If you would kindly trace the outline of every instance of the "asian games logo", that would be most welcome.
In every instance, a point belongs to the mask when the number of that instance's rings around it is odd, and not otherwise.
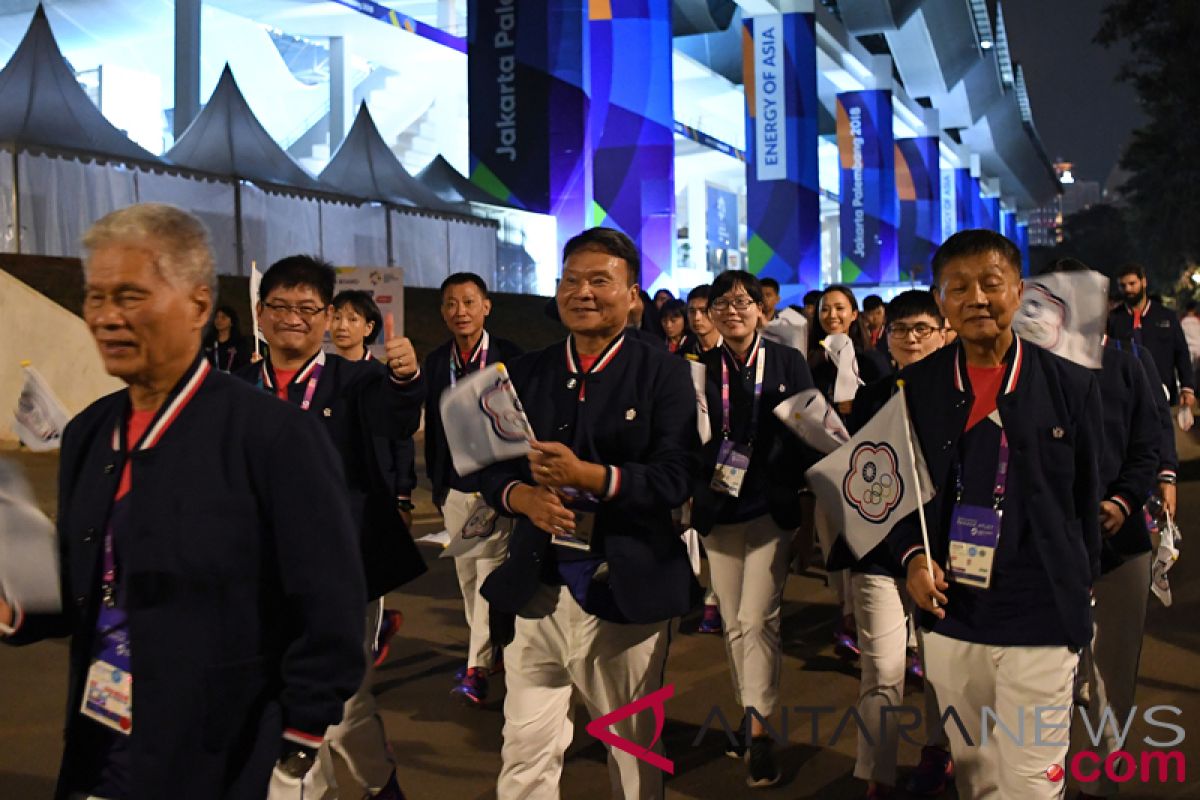
[[[502,376],[496,379],[493,384],[482,392],[479,401],[480,408],[489,419],[494,432],[501,439],[513,442],[527,441],[531,436],[527,428],[526,417],[509,379]]]
[[[879,523],[885,520],[900,503],[904,494],[904,485],[899,473],[899,460],[892,446],[887,443],[863,442],[854,449],[850,456],[848,470],[843,481],[843,494],[846,501],[868,522]]]

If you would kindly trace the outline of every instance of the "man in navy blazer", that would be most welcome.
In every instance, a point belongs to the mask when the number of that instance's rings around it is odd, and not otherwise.
[[[639,255],[629,238],[616,230],[594,227],[567,242],[556,302],[570,337],[513,363],[510,374],[537,438],[528,457],[502,462],[482,471],[482,489],[490,505],[516,518],[506,560],[482,585],[495,620],[508,619],[503,765],[496,791],[500,799],[556,796],[571,724],[572,692],[577,689],[595,718],[657,691],[662,685],[670,620],[691,610],[701,594],[670,512],[688,499],[699,464],[696,399],[686,361],[629,336],[625,329],[630,307],[638,293]],[[621,781],[613,792],[638,798],[662,797],[662,771],[629,753],[609,748],[610,774]],[[616,734],[644,748],[657,747],[653,716],[640,713],[614,724]]]
[[[277,261],[264,273],[259,288],[258,314],[271,355],[237,375],[318,419],[338,453],[354,520],[359,530],[366,581],[366,638],[363,643],[363,660],[374,665],[375,636],[383,610],[379,597],[424,572],[425,566],[397,506],[394,483],[377,454],[378,439],[396,440],[410,439],[418,427],[425,386],[411,341],[394,333],[391,315],[384,319],[386,370],[368,361],[350,361],[321,349],[330,321],[336,275],[332,266],[314,257],[297,254]],[[343,757],[366,796],[390,800],[401,797],[391,752],[371,688],[371,668],[361,686],[345,706],[343,720],[326,735],[305,796],[320,800],[336,797],[337,785],[331,750]]]
[[[61,455],[58,524],[61,552],[63,607],[59,615],[25,615],[0,600],[0,625],[15,645],[53,636],[71,636],[68,711],[57,799],[78,794],[118,800],[264,798],[270,781],[292,782],[308,767],[327,726],[336,723],[364,672],[361,654],[363,578],[356,537],[335,452],[314,421],[211,367],[201,354],[201,334],[211,312],[216,282],[207,234],[199,220],[172,206],[145,204],[116,211],[97,222],[85,237],[85,317],[107,370],[130,386],[91,405],[67,426]]]
[[[924,612],[926,671],[944,708],[953,706],[963,725],[947,722],[960,797],[1059,797],[1063,785],[1047,778],[1046,769],[1066,761],[1074,676],[1080,651],[1092,637],[1091,588],[1100,575],[1100,473],[1102,416],[1097,378],[1089,371],[1019,339],[1010,328],[1022,294],[1020,250],[1003,236],[987,230],[968,230],[950,237],[934,255],[933,270],[937,300],[959,340],[902,371],[912,422],[937,492],[925,509],[931,551],[926,553],[916,513],[898,523],[887,540],[907,572],[907,590]],[[1009,730],[1031,732],[1020,742],[991,727],[997,718]]]
[[[440,286],[440,312],[452,337],[427,355],[423,369],[428,388],[425,405],[425,465],[432,485],[434,502],[443,517],[446,531],[453,537],[459,536],[472,516],[479,513],[492,514],[491,530],[471,551],[454,558],[469,633],[466,665],[453,691],[469,703],[482,704],[487,700],[489,675],[496,669],[497,648],[491,640],[488,602],[479,593],[485,579],[505,558],[510,523],[476,505],[481,499],[478,474],[459,475],[454,468],[439,404],[443,394],[465,376],[497,363],[511,364],[523,351],[509,340],[493,337],[484,327],[493,307],[486,282],[476,273],[460,272],[449,275]]]

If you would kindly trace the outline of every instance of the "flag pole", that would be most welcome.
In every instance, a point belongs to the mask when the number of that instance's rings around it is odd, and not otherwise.
[[[912,475],[911,475],[917,495],[917,510],[926,557],[926,564],[931,583],[936,590],[936,580],[932,569],[933,557],[930,545],[927,524],[924,512],[923,496],[912,437],[912,428],[907,406],[905,387],[906,383],[903,379],[898,379],[897,385],[901,398],[902,414],[904,421],[905,436]],[[933,605],[937,608],[937,601],[933,598]]]
[[[261,358],[260,329],[257,307],[258,298],[256,297],[257,281],[253,279],[257,271],[256,266],[256,261],[252,259],[251,266],[251,278],[250,285],[251,289],[250,306],[252,317],[254,344],[254,350],[256,359]]]

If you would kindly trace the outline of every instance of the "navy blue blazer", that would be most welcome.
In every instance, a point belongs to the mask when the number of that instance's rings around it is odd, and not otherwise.
[[[336,454],[314,420],[223,373],[212,371],[155,447],[132,453],[131,525],[126,540],[117,543],[132,641],[134,724],[129,743],[130,800],[231,798],[261,800],[280,752],[286,727],[318,736],[341,719],[343,704],[361,683],[364,581],[355,531]],[[19,645],[50,636],[71,636],[65,744],[57,798],[77,787],[89,725],[78,712],[94,645],[103,534],[127,455],[114,449],[114,433],[130,409],[126,390],[94,402],[67,426],[61,452],[58,514],[64,611],[57,616],[28,616],[10,641]]]
[[[763,338],[762,342],[767,359],[764,368],[764,383],[750,463],[738,498],[715,492],[710,487],[722,439],[723,411],[721,396],[722,359],[730,359],[724,346],[710,349],[699,357],[706,370],[706,396],[713,438],[703,449],[703,466],[693,490],[692,524],[699,533],[708,534],[716,524],[746,521],[770,513],[780,527],[787,529],[799,526],[799,492],[804,486],[804,471],[820,459],[820,454],[808,447],[771,412],[785,400],[814,385],[804,356],[797,349]],[[749,430],[755,371],[751,364],[739,372],[731,371],[730,401],[732,438],[743,445],[752,437]]]
[[[1103,352],[1102,370],[1095,371],[1099,379],[1104,419],[1103,451],[1100,474],[1105,497],[1121,506],[1126,515],[1125,522],[1115,534],[1103,538],[1102,571],[1107,572],[1122,564],[1126,557],[1149,551],[1151,543],[1141,508],[1154,487],[1159,463],[1160,426],[1152,390],[1162,395],[1160,388],[1150,386],[1144,369],[1133,355],[1107,346]]]
[[[699,602],[701,594],[671,513],[688,499],[699,466],[696,398],[686,361],[624,334],[610,344],[608,365],[585,374],[578,372],[569,353],[570,339],[524,356],[510,366],[512,379],[538,440],[566,443],[584,460],[609,466],[609,490],[596,515],[591,550],[607,562],[611,594],[622,616],[633,623],[650,623],[684,615]],[[497,613],[516,614],[526,605],[542,582],[555,582],[551,537],[523,517],[517,517],[506,561],[489,576],[481,591]],[[534,483],[526,457],[493,464],[480,473],[482,491],[492,507],[511,513],[504,501],[507,487],[515,482]]]
[[[1176,483],[1179,464],[1175,438],[1175,427],[1169,403],[1153,357],[1149,350],[1132,342],[1107,337],[1105,347],[1127,351],[1137,357],[1143,367],[1148,384],[1151,388],[1159,428],[1158,471],[1159,482]]]
[[[1010,391],[997,397],[997,406],[1013,456],[1008,491],[1022,493],[1017,513],[1004,515],[1004,529],[1031,539],[1047,572],[1047,585],[1071,645],[1079,648],[1089,643],[1092,633],[1090,589],[1100,574],[1101,539],[1098,514],[1102,490],[1098,470],[1102,455],[1102,414],[1098,381],[1088,370],[1024,341],[1015,341],[1007,357],[1010,367],[1019,345],[1021,356],[1018,378]],[[967,371],[962,344],[955,342],[901,371],[912,421],[937,493],[925,507],[933,558],[945,567],[948,556],[948,532],[955,500],[954,470],[961,438],[974,400],[963,377]],[[921,550],[921,532],[916,512],[898,522],[886,540],[902,567]],[[922,626],[932,628],[937,620],[922,611]]]
[[[1149,301],[1142,318],[1141,344],[1152,353],[1160,377],[1167,389],[1171,406],[1179,402],[1179,391],[1176,385],[1176,379],[1182,388],[1195,388],[1193,369],[1190,353],[1180,322],[1175,313],[1156,301]],[[1111,337],[1125,341],[1134,339],[1133,315],[1127,306],[1123,303],[1108,314],[1107,333]]]
[[[290,404],[301,404],[314,363],[323,358],[324,365],[308,412],[320,422],[341,458],[352,515],[361,533],[361,547],[367,582],[367,600],[379,597],[426,572],[426,566],[396,505],[395,480],[382,466],[377,451],[378,439],[409,440],[418,429],[424,392],[423,375],[403,385],[396,382],[374,361],[351,362],[337,355],[318,353],[294,378],[287,390]],[[274,375],[268,358],[237,373],[238,377],[274,394]]]
[[[425,461],[427,474],[432,484],[434,503],[441,508],[451,487],[467,493],[479,491],[478,476],[458,476],[454,469],[446,439],[439,406],[441,397],[450,384],[450,367],[455,341],[451,339],[432,351],[425,359],[423,373],[427,388],[425,400]],[[508,366],[523,353],[519,346],[507,340],[489,336],[488,364],[503,362]],[[478,370],[478,351],[482,337],[466,366],[465,374]]]

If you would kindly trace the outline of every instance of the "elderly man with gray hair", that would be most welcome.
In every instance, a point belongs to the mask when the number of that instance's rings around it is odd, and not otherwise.
[[[127,388],[97,401],[75,418],[66,429],[61,453],[58,524],[61,554],[62,613],[26,616],[0,598],[0,634],[12,645],[70,635],[68,716],[56,798],[243,798],[257,800],[300,785],[326,727],[336,722],[363,675],[362,563],[336,454],[315,420],[236,379],[211,369],[201,353],[201,334],[212,313],[216,280],[206,230],[195,217],[170,205],[139,204],[112,213],[97,222],[84,237],[86,286],[83,312],[107,371],[127,383]]]

